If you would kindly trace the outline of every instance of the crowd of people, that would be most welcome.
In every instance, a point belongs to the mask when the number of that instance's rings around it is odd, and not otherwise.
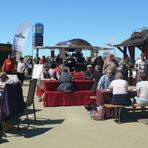
[[[86,69],[84,72],[84,78],[87,80],[94,80],[94,83],[92,87],[92,91],[102,90],[104,89],[108,89],[113,92],[113,98],[112,103],[116,104],[130,104],[127,100],[128,90],[129,80],[128,82],[129,73],[131,70],[131,65],[130,60],[127,55],[124,56],[122,60],[118,63],[113,54],[109,54],[104,61],[101,56],[97,57],[93,62],[89,57],[88,59],[89,63],[86,67]],[[40,57],[36,56],[34,59],[30,56],[25,62],[23,57],[19,57],[19,61],[17,61],[9,55],[7,59],[6,58],[3,64],[2,71],[6,74],[13,74],[15,69],[15,72],[22,85],[23,85],[24,80],[26,75],[31,75],[33,70],[34,64],[43,64],[43,69],[40,75],[38,82],[39,87],[43,90],[43,80],[46,79],[55,80],[59,80],[60,84],[57,90],[58,91],[66,91],[64,92],[74,91],[75,89],[73,85],[73,79],[74,79],[71,74],[71,72],[75,71],[75,61],[73,57],[70,57],[66,59],[63,63],[57,63],[56,66],[51,63],[49,56],[45,57],[45,56]],[[134,67],[136,70],[136,82],[137,94],[138,98],[147,99],[146,101],[148,102],[148,95],[145,90],[148,86],[147,85],[148,62],[146,59],[144,54],[142,53],[140,58],[136,61]],[[0,82],[3,82],[3,77],[0,76]],[[57,56],[57,60],[61,62],[62,61],[59,56],[58,58]],[[143,75],[145,74],[146,76]]]
[[[101,65],[96,65],[94,70],[92,65],[88,65],[85,74],[85,78],[88,79],[93,79],[94,81],[95,87],[93,86],[92,90],[108,90],[113,92],[113,95],[111,103],[114,104],[126,105],[130,105],[131,103],[131,101],[129,97],[128,92],[129,80],[128,82],[129,73],[131,72],[131,68],[132,66],[129,59],[127,55],[124,56],[122,60],[121,60],[119,64],[115,59],[113,54],[109,54],[106,60],[105,60],[101,71]],[[137,97],[135,97],[137,103],[144,104],[148,104],[148,92],[147,94],[148,84],[147,78],[148,70],[148,62],[145,57],[145,54],[141,53],[141,57],[136,61],[134,66],[136,70],[136,83]],[[97,71],[95,70],[98,69]]]

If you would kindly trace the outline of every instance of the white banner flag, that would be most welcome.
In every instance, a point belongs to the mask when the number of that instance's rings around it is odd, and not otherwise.
[[[14,35],[12,47],[12,55],[16,57],[17,57],[17,54],[21,54],[26,40],[29,30],[31,26],[31,22],[27,21],[23,23],[18,27],[18,28],[15,35]]]

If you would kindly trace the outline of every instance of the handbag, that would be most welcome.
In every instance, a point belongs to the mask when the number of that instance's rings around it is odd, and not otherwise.
[[[93,110],[92,114],[92,118],[95,120],[104,120],[105,113],[105,109],[103,105],[102,107],[101,105],[97,107],[97,110]]]

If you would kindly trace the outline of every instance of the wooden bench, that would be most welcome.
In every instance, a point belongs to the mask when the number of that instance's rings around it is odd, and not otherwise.
[[[113,108],[115,113],[115,120],[119,120],[118,121],[119,124],[121,120],[121,110],[126,107],[124,105],[120,105],[108,104],[104,104],[104,107],[109,108]],[[96,100],[96,96],[90,96],[90,99],[94,100],[95,98]]]
[[[113,108],[115,113],[115,120],[118,120],[119,125],[121,122],[121,110],[126,107],[124,105],[120,105],[108,104],[104,104],[104,107],[109,108]]]

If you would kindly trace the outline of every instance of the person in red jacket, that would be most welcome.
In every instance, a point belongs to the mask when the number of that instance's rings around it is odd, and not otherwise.
[[[14,69],[14,65],[15,66],[13,58],[12,59],[11,55],[8,55],[8,58],[4,60],[3,64],[2,71],[6,72],[8,74],[12,74]]]
[[[45,64],[46,60],[45,56],[42,56],[41,60],[40,58],[40,64]]]

